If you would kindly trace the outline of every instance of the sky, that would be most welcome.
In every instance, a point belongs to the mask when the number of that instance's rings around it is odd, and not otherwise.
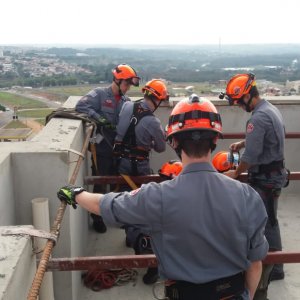
[[[130,45],[134,44],[147,45],[168,45],[231,44],[300,43],[299,18],[300,4],[299,0],[222,0],[97,0],[87,0],[83,1],[73,0],[10,0],[1,2],[0,11],[0,45],[43,45],[47,44],[68,45]]]

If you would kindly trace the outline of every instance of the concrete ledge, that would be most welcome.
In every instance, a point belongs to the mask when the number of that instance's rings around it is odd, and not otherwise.
[[[13,226],[9,227],[0,227],[0,300],[17,299],[26,299],[27,294],[31,286],[36,267],[36,262],[35,255],[32,251],[32,239],[28,236],[2,236],[1,233],[3,229],[14,228],[18,226]],[[24,227],[33,227],[31,226],[21,226]]]

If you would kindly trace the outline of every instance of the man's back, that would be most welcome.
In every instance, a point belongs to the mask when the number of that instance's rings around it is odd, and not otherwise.
[[[215,279],[232,275],[247,269],[252,261],[259,260],[267,253],[268,245],[263,234],[265,223],[267,219],[265,208],[258,194],[249,186],[228,178],[218,172],[208,163],[196,163],[186,166],[180,175],[173,180],[164,182],[160,184],[152,184],[143,186],[135,195],[126,194],[113,203],[113,209],[115,217],[125,222],[143,225],[145,232],[149,231],[152,238],[153,249],[160,262],[160,273],[162,277],[175,280],[183,280],[196,283],[208,282]],[[102,210],[106,210],[112,200],[110,196],[106,195],[103,200]],[[111,223],[116,221],[109,218],[105,221]],[[106,212],[106,216],[111,215]]]

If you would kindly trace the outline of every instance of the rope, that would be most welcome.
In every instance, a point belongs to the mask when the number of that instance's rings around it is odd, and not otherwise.
[[[110,270],[92,270],[87,272],[82,275],[84,285],[88,288],[92,289],[92,290],[97,292],[103,290],[101,289],[106,289],[110,288],[114,286],[122,286],[132,282],[136,284],[138,272],[134,269],[112,269]]]

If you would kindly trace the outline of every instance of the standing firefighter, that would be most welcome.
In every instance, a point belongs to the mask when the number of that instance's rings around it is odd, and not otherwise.
[[[117,170],[113,156],[113,152],[112,150],[116,133],[116,126],[118,122],[118,117],[124,103],[131,100],[125,95],[127,93],[132,85],[139,86],[139,78],[135,70],[130,66],[126,64],[121,64],[112,70],[113,77],[113,81],[111,85],[107,87],[93,89],[86,95],[80,99],[76,106],[76,111],[88,114],[92,118],[98,122],[96,139],[95,144],[90,144],[90,149],[92,153],[92,175],[117,175]],[[101,217],[92,214],[93,222],[93,226],[96,231],[101,233],[106,231],[106,227]],[[94,186],[94,192],[104,192],[100,186]]]
[[[58,192],[58,197],[69,204],[77,204],[97,214],[101,212],[107,224],[118,226],[126,224],[139,224],[149,233],[153,250],[157,257],[160,276],[166,280],[165,294],[170,300],[181,300],[252,299],[260,277],[262,265],[261,261],[267,253],[268,245],[263,233],[267,219],[267,215],[260,196],[248,185],[232,179],[217,172],[211,164],[211,153],[215,148],[218,137],[221,133],[221,119],[214,105],[210,101],[193,94],[189,99],[182,100],[174,108],[169,119],[167,134],[168,141],[182,160],[183,170],[176,178],[160,183],[150,183],[131,193],[126,192],[121,194],[111,193],[105,195],[88,193],[82,188],[69,186],[61,188]]]
[[[286,182],[286,170],[284,166],[284,146],[285,130],[282,116],[278,109],[267,101],[260,97],[253,74],[238,74],[231,78],[227,85],[225,94],[221,95],[221,98],[225,96],[231,106],[236,104],[247,112],[253,112],[246,126],[246,139],[230,145],[230,148],[236,152],[245,147],[245,150],[241,157],[241,160],[236,170],[231,170],[225,173],[227,175],[232,178],[236,178],[243,172],[248,171],[250,185],[259,193],[262,198],[268,214],[268,221],[266,225],[265,233],[270,247],[270,251],[277,251],[282,250],[280,231],[277,216],[278,199],[282,188]],[[273,279],[282,279],[284,274],[282,265],[275,265],[272,273],[273,265],[265,265],[260,284],[254,299],[267,299],[267,291],[270,278],[270,273]]]
[[[143,175],[148,175],[152,173],[150,168],[149,157],[151,149],[157,152],[162,152],[166,150],[165,134],[160,121],[154,114],[154,111],[160,106],[163,101],[168,101],[169,97],[166,85],[162,80],[156,79],[152,79],[141,89],[145,97],[140,101],[125,103],[120,113],[119,120],[117,127],[117,134],[114,148],[114,152],[118,160],[118,170],[120,174],[132,176]],[[146,254],[153,253],[150,245],[148,236],[141,231],[143,230],[136,226],[125,226],[126,236],[126,245],[134,248],[136,254]],[[143,278],[144,284],[153,284],[157,279],[157,268],[148,268],[147,272]]]
[[[144,98],[140,101],[125,103],[121,111],[117,128],[117,135],[115,141],[115,155],[120,158],[119,165],[119,173],[133,176],[140,175],[149,175],[151,172],[149,162],[149,155],[152,148],[157,152],[162,152],[166,150],[165,135],[160,120],[153,114],[163,101],[168,101],[169,95],[166,86],[162,80],[156,79],[152,79],[141,89],[144,94]]]

